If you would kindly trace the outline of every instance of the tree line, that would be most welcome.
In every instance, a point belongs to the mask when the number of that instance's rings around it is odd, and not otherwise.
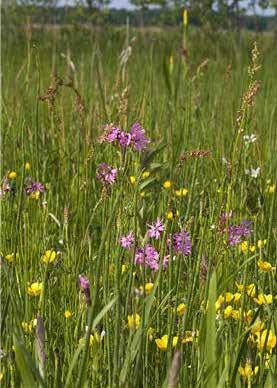
[[[189,13],[190,24],[197,25],[204,25],[211,24],[213,28],[236,29],[247,28],[253,30],[271,30],[276,28],[277,10],[277,0],[161,0],[129,0],[130,5],[135,6],[131,9],[112,9],[110,6],[111,0],[67,0],[2,0],[2,15],[4,20],[13,16],[22,19],[26,15],[32,15],[32,22],[43,23],[92,23],[96,24],[107,23],[118,25],[125,24],[127,19],[131,25],[137,26],[160,25],[174,25],[182,23],[182,18],[183,10],[187,9]],[[270,16],[263,16],[257,11],[261,9],[273,11]]]

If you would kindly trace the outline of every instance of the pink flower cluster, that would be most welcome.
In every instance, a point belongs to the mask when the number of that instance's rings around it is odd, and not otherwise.
[[[135,264],[145,266],[153,271],[157,271],[159,268],[161,260],[158,252],[153,245],[149,244],[144,245],[146,246],[136,248],[135,255]],[[182,254],[186,256],[191,254],[191,242],[189,234],[184,228],[181,232],[177,233],[177,232],[167,238],[167,251],[169,251],[169,247],[172,243],[173,252],[176,254]],[[153,224],[147,224],[148,228],[147,235],[148,238],[153,238],[157,240],[160,238],[165,229],[163,222],[159,217]],[[134,235],[131,230],[126,236],[122,236],[119,241],[121,246],[125,249],[130,250],[134,245],[135,239]],[[169,264],[170,255],[166,255],[162,261],[163,269],[167,268]]]
[[[122,148],[126,148],[128,146],[132,146],[135,150],[140,151],[146,148],[150,141],[145,135],[145,131],[137,121],[131,127],[130,132],[126,132],[117,127],[113,125],[109,125],[105,127],[104,134],[99,138],[100,142],[114,143],[117,142]]]
[[[98,166],[96,176],[103,184],[107,184],[111,185],[111,184],[115,183],[115,182],[117,175],[117,169],[112,167],[105,163],[102,163]]]

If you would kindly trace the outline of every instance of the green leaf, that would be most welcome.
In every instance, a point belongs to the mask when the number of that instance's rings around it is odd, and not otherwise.
[[[29,353],[25,347],[21,339],[20,339],[14,334],[13,339],[15,355],[15,361],[20,374],[22,380],[22,384],[23,388],[27,388],[34,387],[38,386],[37,381],[39,381],[40,385],[44,388],[44,384],[35,365],[35,361],[31,357]]]
[[[214,272],[211,277],[208,294],[208,306],[206,320],[206,327],[205,350],[205,359],[207,370],[209,371],[209,375],[206,381],[206,386],[210,388],[215,388],[217,384],[216,371],[215,367],[216,365],[216,308],[215,308],[217,289],[216,276],[216,272]]]

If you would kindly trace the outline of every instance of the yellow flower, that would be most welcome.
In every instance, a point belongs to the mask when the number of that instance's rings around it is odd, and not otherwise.
[[[276,186],[274,183],[273,185],[269,185],[266,189],[266,192],[271,194],[275,192]]]
[[[157,347],[161,350],[166,351],[168,346],[168,341],[169,337],[168,335],[164,335],[160,338],[155,340]],[[175,348],[178,342],[178,337],[176,336],[175,335],[172,339],[172,347]]]
[[[238,370],[239,374],[244,378],[242,379],[247,379],[252,377],[258,373],[259,368],[260,367],[256,366],[253,371],[251,364],[247,362],[246,363],[244,367],[240,366],[239,366]]]
[[[251,253],[252,251],[252,253],[255,252],[256,248],[255,245],[251,245],[249,249]]]
[[[30,198],[37,200],[40,198],[40,192],[41,191],[37,190],[35,191],[30,194]]]
[[[263,330],[264,326],[264,322],[260,321],[256,321],[253,325],[251,329],[251,333],[254,334],[256,334]]]
[[[131,184],[134,185],[136,184],[136,177],[134,176],[130,176],[129,179]]]
[[[248,310],[248,311],[243,313],[244,322],[247,324],[251,324],[250,323],[252,320],[254,313],[253,315],[253,310]]]
[[[172,220],[177,217],[179,217],[180,214],[178,210],[174,212],[173,211],[169,211],[166,213],[166,217],[168,220]]]
[[[41,258],[41,260],[45,263],[51,263],[55,261],[57,256],[57,253],[53,250],[46,250],[44,254]]]
[[[248,251],[248,243],[249,242],[245,241],[241,243],[240,246],[241,250],[243,253],[247,253]]]
[[[235,303],[240,300],[241,296],[241,293],[238,293],[238,292],[233,295],[233,300]]]
[[[178,305],[176,311],[179,316],[182,316],[185,312],[187,308],[187,306],[183,303],[182,303]]]
[[[26,162],[25,165],[25,170],[27,171],[31,169],[31,164],[28,162]]]
[[[217,300],[215,304],[216,310],[219,310],[222,304],[224,303],[225,299],[222,295],[220,295]]]
[[[123,264],[121,268],[121,274],[124,274],[127,270],[127,266]]]
[[[183,188],[181,190],[181,195],[184,197],[187,195],[188,191],[187,189]]]
[[[259,249],[260,247],[260,249],[264,247],[266,245],[267,241],[266,239],[264,240],[258,240],[257,245]]]
[[[100,344],[103,338],[103,337],[99,335],[97,331],[94,332],[94,333],[90,335],[89,344],[91,349],[92,348],[94,347],[94,345]],[[86,341],[86,337],[82,337],[78,342],[84,345]]]
[[[186,9],[184,9],[183,14],[183,23],[184,27],[187,27],[188,25],[188,10]]]
[[[9,171],[8,178],[12,180],[16,179],[17,175],[18,174],[14,171],[11,171],[10,173]]]
[[[146,171],[142,173],[142,179],[145,179],[149,177],[150,176],[150,172],[148,171]]]
[[[257,335],[257,340],[256,340],[258,348],[260,351],[264,351],[263,350],[266,345],[266,349],[271,352],[272,350],[276,345],[276,337],[272,331],[267,329],[265,330],[262,331],[264,332],[259,332]]]
[[[34,319],[29,322],[29,323],[24,321],[22,322],[22,326],[23,330],[27,333],[32,333],[33,329],[36,327],[37,323],[37,319]]]
[[[142,198],[145,197],[145,191],[142,191],[141,190],[140,195]]]
[[[230,303],[233,299],[233,294],[230,292],[226,292],[225,295],[225,301],[226,303]]]
[[[248,295],[248,296],[253,297],[254,297],[254,296],[256,293],[256,288],[254,284],[249,284],[251,285],[246,286],[246,291]]]
[[[230,306],[227,306],[224,310],[224,318],[228,318],[232,316],[233,307],[229,305]]]
[[[260,305],[265,304],[271,304],[273,302],[273,298],[271,294],[265,295],[267,294],[259,294],[257,298],[254,298],[254,300],[256,303]]]
[[[163,187],[166,189],[170,189],[172,186],[172,182],[168,180],[163,183]]]
[[[240,318],[240,311],[238,310],[233,309],[231,313],[231,317],[236,320],[239,320]]]
[[[188,190],[184,188],[180,188],[179,190],[175,190],[175,195],[178,197],[185,197],[187,195],[188,191]]]
[[[259,259],[258,262],[258,266],[260,270],[266,272],[270,272],[274,270],[275,270],[275,266],[274,268],[269,262],[265,261],[264,261],[261,259]]]
[[[14,253],[10,253],[12,254],[8,254],[5,256],[5,260],[6,260],[10,263],[12,263],[14,260]]]
[[[128,315],[128,325],[130,329],[137,329],[139,327],[140,321],[140,315],[136,314],[131,314],[133,315]]]
[[[64,313],[65,318],[67,319],[72,317],[72,312],[68,310],[67,309]]]
[[[90,347],[92,347],[96,344],[99,344],[101,342],[102,338],[98,333],[96,330],[93,335],[92,333],[90,336]]]
[[[40,295],[42,291],[43,283],[36,282],[32,283],[29,287],[28,285],[27,292],[30,296],[38,296]]]
[[[147,295],[149,295],[151,292],[154,286],[154,284],[152,283],[146,283],[144,289],[143,286],[140,286],[141,293],[142,292],[143,292]]]

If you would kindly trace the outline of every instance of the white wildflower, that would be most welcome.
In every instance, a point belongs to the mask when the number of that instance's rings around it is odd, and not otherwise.
[[[255,169],[251,167],[250,169],[246,169],[245,172],[245,174],[251,176],[253,178],[257,178],[260,173],[260,167],[258,167]]]

